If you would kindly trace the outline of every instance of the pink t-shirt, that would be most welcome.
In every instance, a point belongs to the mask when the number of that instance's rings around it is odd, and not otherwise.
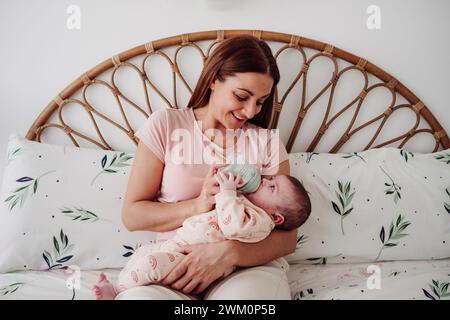
[[[187,109],[168,109],[156,111],[151,115],[135,134],[165,165],[160,190],[156,200],[160,202],[167,202],[171,203],[196,198],[200,193],[203,182],[211,163],[231,163],[235,161],[245,161],[254,165],[261,169],[261,175],[274,174],[273,169],[288,158],[286,150],[276,133],[272,137],[267,132],[275,133],[275,130],[266,130],[249,123],[244,125],[238,141],[235,147],[223,148],[212,142],[202,133],[199,123],[196,121],[192,107]],[[266,131],[265,135],[257,135]]]
[[[278,130],[269,130],[260,128],[247,122],[239,132],[239,137],[236,145],[227,146],[224,148],[212,142],[201,130],[201,122],[197,122],[192,108],[178,109],[167,109],[154,111],[135,134],[165,165],[160,188],[156,200],[160,202],[172,203],[195,198],[200,194],[204,179],[212,163],[228,163],[245,161],[258,167],[263,175],[275,174],[274,169],[282,162],[288,159],[287,152],[278,135]]]

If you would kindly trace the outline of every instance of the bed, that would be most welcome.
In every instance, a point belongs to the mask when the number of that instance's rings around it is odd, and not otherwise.
[[[39,144],[47,144],[48,155],[63,153],[86,158],[86,154],[79,155],[74,149],[87,149],[93,160],[101,150],[107,153],[101,158],[101,167],[110,173],[122,172],[111,167],[104,168],[112,157],[111,166],[117,159],[124,160],[116,168],[125,169],[139,140],[133,134],[151,113],[162,108],[182,108],[188,100],[205,59],[218,43],[226,38],[241,34],[250,34],[269,43],[280,65],[281,81],[277,88],[271,128],[278,128],[293,163],[312,164],[314,157],[325,159],[317,167],[300,168],[315,178],[322,165],[331,165],[331,157],[338,155],[343,167],[355,169],[367,157],[380,157],[375,150],[389,148],[410,166],[414,165],[412,158],[422,159],[423,169],[431,159],[441,166],[433,171],[440,187],[449,186],[450,140],[444,129],[424,102],[398,80],[377,66],[362,58],[326,43],[294,35],[258,30],[217,30],[184,34],[149,42],[113,56],[84,73],[59,93],[41,112],[25,136],[41,157]],[[366,255],[372,248],[360,246],[345,254],[341,248],[320,249],[320,239],[313,238],[321,224],[311,224],[298,232],[298,252],[289,258],[290,268],[288,275],[293,299],[448,299],[450,278],[450,192],[445,188],[442,194],[449,200],[437,200],[438,216],[423,220],[438,219],[431,227],[435,235],[425,235],[430,243],[423,247],[417,241],[408,252],[391,253],[394,246],[400,247],[401,242],[388,242],[391,238],[397,241],[406,237],[400,231],[408,228],[413,218],[404,219],[408,208],[389,225],[377,226],[372,240],[382,246],[377,255]],[[104,258],[95,253],[78,252],[78,258],[69,252],[75,248],[69,242],[76,237],[90,237],[88,228],[69,229],[64,222],[64,230],[23,228],[18,221],[5,219],[2,228],[8,229],[11,239],[2,241],[2,249],[17,245],[11,240],[33,232],[37,243],[43,238],[49,238],[54,251],[37,249],[38,255],[30,249],[23,256],[34,255],[32,261],[15,257],[14,266],[7,267],[7,253],[0,261],[0,299],[93,299],[89,289],[102,269],[109,276],[117,275],[119,268],[148,234],[142,234],[133,239],[127,237],[105,249],[105,241],[95,241],[99,251],[121,248],[117,258]],[[336,237],[347,233],[346,241],[361,242],[357,236],[353,238],[349,218],[344,219],[350,212],[350,183],[339,182],[341,204],[330,200],[330,210],[340,215],[340,227],[336,224]],[[50,199],[43,198],[40,206],[32,207],[29,200],[6,195],[2,214],[10,219],[14,210],[47,210]],[[73,220],[97,222],[100,218],[88,210],[66,208],[60,212]],[[107,195],[97,201],[120,208],[127,172],[123,171],[119,188],[114,190],[114,202]],[[397,182],[385,183],[384,196],[395,196],[389,205],[395,206],[401,198]],[[12,182],[33,182],[34,194],[39,194],[37,180],[28,175]],[[13,250],[2,250],[18,256],[30,242],[25,241]],[[116,235],[123,230],[120,219],[111,218]],[[326,197],[335,191],[330,187],[326,192],[319,188],[313,192]],[[303,175],[301,180],[314,189],[314,181]],[[72,164],[66,171],[76,171],[81,165]],[[3,193],[10,189],[8,183],[3,182]],[[58,194],[58,198],[68,198],[68,192]],[[20,147],[7,154],[13,158]],[[321,220],[332,220],[326,212]],[[320,220],[313,212],[311,221]],[[338,178],[347,174],[339,169]],[[379,159],[389,159],[389,152]],[[425,239],[416,226],[417,235]],[[312,245],[305,249],[308,238]],[[90,184],[95,186],[97,174]],[[62,161],[55,157],[48,161]],[[334,238],[326,238],[328,244]]]

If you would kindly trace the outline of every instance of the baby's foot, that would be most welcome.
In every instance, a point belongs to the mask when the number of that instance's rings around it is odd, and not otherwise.
[[[93,285],[92,290],[94,294],[95,300],[113,300],[117,294],[115,289],[114,288],[112,283],[107,279],[105,274],[101,271],[97,284]]]

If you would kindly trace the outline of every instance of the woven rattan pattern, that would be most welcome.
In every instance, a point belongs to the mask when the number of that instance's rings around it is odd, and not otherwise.
[[[282,96],[276,91],[271,127],[276,128],[279,123],[279,118],[286,100],[292,89],[302,78],[302,97],[299,108],[294,125],[290,133],[286,146],[289,153],[298,136],[299,130],[306,115],[320,97],[329,91],[327,109],[321,124],[306,151],[314,151],[323,135],[340,115],[350,109],[353,111],[353,117],[345,131],[329,151],[338,152],[343,145],[349,142],[354,134],[375,122],[380,121],[377,129],[363,150],[389,145],[394,142],[398,142],[398,147],[403,147],[408,140],[418,133],[431,134],[436,142],[431,151],[438,151],[439,147],[450,148],[450,141],[448,135],[424,103],[419,100],[411,91],[389,74],[364,59],[325,43],[293,35],[257,30],[218,30],[185,34],[146,43],[114,56],[83,74],[56,96],[40,114],[27,133],[27,139],[39,141],[43,131],[49,127],[57,128],[68,135],[74,145],[79,146],[76,137],[86,140],[103,149],[112,149],[102,134],[95,119],[94,115],[102,118],[115,126],[137,144],[133,129],[128,120],[123,106],[119,98],[123,99],[146,117],[152,113],[147,84],[163,99],[168,108],[178,108],[176,78],[177,76],[192,94],[193,89],[188,84],[178,66],[178,54],[182,48],[189,46],[198,50],[204,62],[216,44],[226,38],[241,34],[251,34],[263,40],[279,42],[283,44],[274,55],[277,59],[284,50],[298,50],[303,59],[301,68],[293,81]],[[330,117],[330,111],[337,84],[342,75],[351,70],[360,72],[365,80],[365,84],[359,95],[332,117]],[[160,55],[171,65],[173,84],[173,105],[169,100],[148,77],[145,68],[146,60],[153,55]],[[86,97],[86,90],[93,84],[105,86],[114,96],[125,125],[121,125],[93,108]],[[355,121],[368,93],[380,86],[386,87],[392,94],[392,100],[384,112],[363,124],[354,127]],[[132,68],[140,75],[146,99],[146,108],[138,105],[121,92],[115,82],[115,76],[118,68]],[[410,129],[387,141],[373,145],[391,114],[400,108],[410,108],[416,114],[416,122]],[[304,98],[308,82],[309,65],[319,57],[330,59],[335,68],[330,80],[318,93],[307,102]],[[69,103],[80,104],[88,114],[97,133],[98,137],[90,137],[71,128],[63,119],[62,110]],[[107,70],[112,70],[110,82],[95,78]],[[205,40],[212,40],[205,53],[195,42]],[[137,66],[127,60],[144,54],[142,65]],[[159,49],[176,46],[176,51],[172,58]],[[369,86],[368,74],[372,74],[382,81]],[[351,64],[339,71],[337,58],[347,61]],[[49,118],[57,111],[60,123],[47,123]],[[403,96],[409,103],[396,105],[396,94]],[[313,49],[317,52],[307,59],[305,48]],[[74,99],[71,95],[82,89],[82,99]],[[429,129],[419,128],[419,123],[423,120],[428,124]]]

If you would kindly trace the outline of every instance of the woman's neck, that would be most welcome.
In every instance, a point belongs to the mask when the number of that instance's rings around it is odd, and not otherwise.
[[[224,137],[226,132],[226,128],[217,120],[215,118],[211,111],[211,107],[210,109],[208,105],[207,106],[196,108],[194,109],[194,113],[198,122],[201,122],[201,128],[203,133],[210,129],[216,129],[221,131]]]
[[[235,134],[230,134],[230,131],[227,132],[226,128],[214,117],[208,104],[206,106],[193,109],[194,114],[197,121],[201,123],[201,129],[204,134],[215,143],[220,144],[218,145],[224,146],[226,142],[225,140],[230,139],[235,139]],[[211,136],[212,131],[209,131],[210,134],[207,133],[209,129],[215,129],[220,131],[222,135],[225,139],[218,139],[218,137]]]

